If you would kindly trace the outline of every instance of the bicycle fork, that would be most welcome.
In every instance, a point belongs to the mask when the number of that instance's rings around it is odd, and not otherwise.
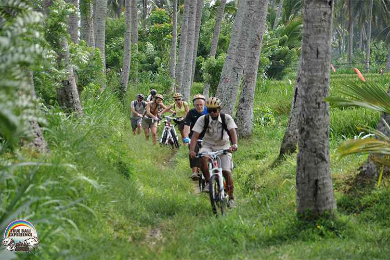
[[[210,179],[214,174],[218,175],[219,191],[220,198],[217,198],[222,201],[225,197],[224,183],[222,171],[222,168],[220,167],[221,163],[219,156],[218,158],[209,163]]]

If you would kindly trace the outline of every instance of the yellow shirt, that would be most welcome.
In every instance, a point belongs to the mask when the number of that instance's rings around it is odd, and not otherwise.
[[[177,119],[178,118],[180,118],[185,116],[186,114],[186,107],[188,107],[187,101],[186,103],[184,100],[180,109],[175,102],[173,105],[173,110],[175,111]]]

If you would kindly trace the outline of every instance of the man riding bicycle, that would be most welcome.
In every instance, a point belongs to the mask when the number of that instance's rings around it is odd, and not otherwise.
[[[192,129],[194,132],[191,139],[190,148],[190,157],[194,159],[196,155],[195,148],[198,139],[201,134],[204,134],[202,147],[199,152],[201,153],[205,152],[209,152],[231,148],[231,151],[236,151],[238,147],[236,130],[237,126],[231,116],[227,114],[220,113],[222,102],[217,98],[211,97],[206,101],[206,106],[208,110],[208,114],[200,117],[199,118]],[[220,156],[222,169],[222,173],[226,181],[229,198],[228,207],[235,207],[234,196],[233,192],[234,188],[233,179],[231,173],[233,166],[232,155],[229,153]],[[208,157],[202,157],[201,162],[201,169],[206,180],[206,185],[204,191],[208,191],[208,183],[210,178],[208,166]],[[230,147],[230,140],[234,144]]]
[[[205,104],[205,98],[202,94],[198,94],[194,96],[193,101],[194,108],[190,110],[187,114],[186,118],[184,120],[183,139],[183,143],[188,144],[193,134],[192,128],[193,128],[195,124],[199,117],[208,113]],[[197,172],[200,167],[200,158],[191,158],[190,156],[189,160],[192,171],[191,179],[195,181],[198,180],[198,174]],[[199,152],[199,144],[197,143],[194,150],[196,153]],[[200,140],[204,136],[199,136]]]

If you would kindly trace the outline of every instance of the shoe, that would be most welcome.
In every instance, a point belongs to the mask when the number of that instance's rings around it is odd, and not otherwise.
[[[236,206],[235,201],[232,199],[231,198],[228,202],[228,206],[227,204],[228,208],[235,208]]]
[[[209,183],[206,183],[204,188],[203,191],[204,192],[205,192],[209,193],[210,189],[209,191]]]
[[[200,178],[199,177],[198,173],[194,172],[193,172],[190,178],[194,181],[196,181]]]

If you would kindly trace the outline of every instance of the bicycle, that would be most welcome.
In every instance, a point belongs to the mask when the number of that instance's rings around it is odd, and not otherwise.
[[[175,118],[170,116],[166,116],[163,118],[167,119],[164,121],[164,129],[163,131],[159,142],[163,145],[171,145],[173,150],[173,148],[179,148],[180,146],[178,140],[178,136],[176,132],[175,128],[171,123],[172,120],[175,120]]]
[[[226,212],[227,203],[229,198],[227,193],[225,189],[226,189],[226,183],[222,173],[221,162],[220,155],[224,155],[231,151],[228,149],[224,149],[226,150],[221,150],[213,152],[208,152],[200,153],[195,157],[200,158],[206,156],[209,158],[208,161],[210,177],[209,186],[209,192],[212,209],[213,213],[217,215],[220,214],[224,216]],[[203,185],[201,179],[198,185]],[[204,185],[202,189],[204,189]]]

